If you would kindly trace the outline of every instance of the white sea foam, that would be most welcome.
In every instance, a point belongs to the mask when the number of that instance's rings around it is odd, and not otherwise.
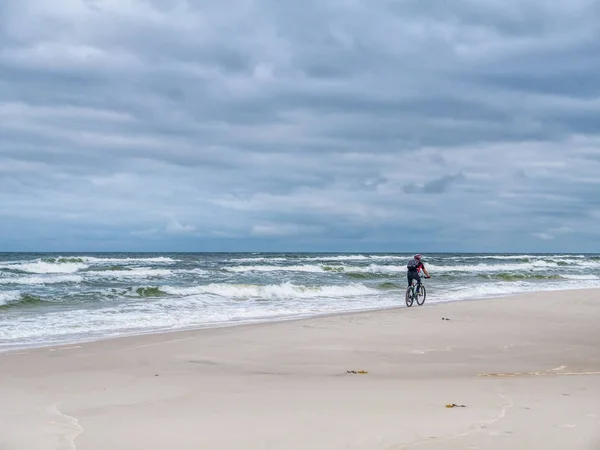
[[[143,263],[162,264],[173,264],[179,261],[169,257],[143,257],[137,258],[133,257],[121,258],[117,257],[113,258],[107,258],[88,256],[58,256],[52,257],[40,258],[33,260],[22,260],[6,261],[0,268],[3,269],[17,270],[32,273],[74,273],[78,271],[87,269],[91,265],[127,265]]]
[[[179,261],[169,257],[143,257],[137,258],[133,257],[123,258],[104,258],[88,256],[82,256],[81,259],[87,263],[98,264],[129,264],[146,263],[169,264],[173,264]]]
[[[331,261],[375,261],[398,260],[407,260],[411,258],[411,256],[385,255],[341,255],[337,256],[329,256],[325,257],[323,256],[313,257],[299,258],[307,261],[320,261],[324,262]]]
[[[552,268],[556,268],[560,267],[556,262],[538,261],[524,263],[504,264],[489,264],[467,265],[458,265],[440,266],[432,264],[426,264],[426,266],[431,273],[438,272],[438,273],[455,272],[472,272],[476,273],[495,272],[533,271],[543,271]]]
[[[320,264],[307,264],[305,265],[291,265],[287,266],[269,265],[238,266],[227,268],[226,271],[237,272],[298,272],[321,273],[351,272],[366,273],[395,273],[406,272],[406,266],[390,265],[384,265],[372,264],[368,266],[357,266],[337,264],[338,265]]]
[[[192,274],[202,276],[204,277],[212,274],[212,272],[208,270],[196,268],[197,269],[185,269],[175,270],[172,272],[179,274]]]
[[[6,269],[30,273],[41,274],[63,273],[68,274],[75,273],[90,267],[86,264],[77,262],[60,262],[58,263],[39,260],[18,263],[14,264],[9,264],[0,266],[0,269]]]
[[[500,296],[523,292],[527,290],[528,283],[520,281],[514,282],[497,282],[483,283],[475,285],[469,285],[457,287],[449,287],[443,290],[439,290],[429,289],[428,296],[428,300],[432,302],[440,302],[482,298]]]
[[[18,291],[6,291],[4,292],[0,292],[0,306],[4,306],[10,304],[11,302],[18,301],[21,297],[21,293]]]
[[[71,283],[79,283],[83,281],[83,277],[79,275],[56,275],[54,276],[32,276],[10,277],[0,277],[0,284],[7,285],[15,284],[22,285],[43,285],[48,284]]]
[[[428,300],[436,302],[439,301],[453,301],[469,299],[480,299],[490,297],[499,297],[516,294],[533,292],[556,291],[572,289],[583,289],[600,287],[599,277],[594,278],[589,278],[573,280],[574,279],[541,284],[524,281],[484,283],[459,287],[450,287],[443,290],[436,291],[430,296],[428,292]]]
[[[507,264],[489,264],[467,265],[462,265],[440,266],[432,264],[425,264],[430,273],[469,272],[489,273],[534,270],[544,270],[559,267],[558,264],[542,261],[531,263]],[[406,265],[393,265],[371,264],[368,266],[351,266],[347,265],[329,266],[321,266],[321,270],[325,271],[355,273],[370,273],[393,274],[403,274],[407,272]]]
[[[532,255],[528,254],[502,255],[479,255],[476,254],[472,255],[448,256],[440,256],[441,259],[456,260],[469,260],[473,259],[494,260],[503,260],[544,259],[551,259],[574,258],[582,259],[587,257],[584,255],[570,255],[566,254],[562,255]]]
[[[336,265],[318,264],[307,264],[303,265],[291,265],[287,266],[281,265],[256,265],[238,266],[227,268],[226,271],[237,272],[308,272],[315,273],[334,272],[373,273],[388,273],[392,274],[405,273],[407,269],[405,265],[383,264],[371,264],[367,266],[340,264]],[[489,264],[482,263],[473,265],[444,265],[426,264],[426,266],[431,273],[468,272],[473,273],[490,273],[536,271],[542,271],[564,267],[556,262],[543,260],[538,261],[515,263]],[[578,263],[583,267],[600,267],[600,263],[593,261],[584,264]]]
[[[413,256],[385,255],[333,255],[331,256],[299,256],[291,258],[281,257],[260,257],[238,258],[230,259],[229,262],[251,263],[264,262],[281,262],[290,261],[320,262],[341,261],[360,261],[358,262],[369,261],[408,260]]]
[[[134,333],[191,327],[220,325],[235,323],[249,323],[258,321],[311,316],[326,313],[370,309],[377,305],[384,307],[399,303],[397,298],[386,297],[382,295],[371,296],[369,301],[361,301],[359,297],[347,296],[334,301],[323,295],[316,296],[313,301],[307,301],[306,297],[297,297],[297,301],[275,297],[276,302],[255,302],[235,301],[205,302],[202,296],[192,295],[180,298],[165,298],[153,301],[145,299],[120,305],[88,310],[71,310],[45,313],[39,320],[31,321],[31,318],[17,318],[0,329],[0,342],[5,346],[15,345],[78,341],[100,337],[108,337]]]
[[[389,273],[391,274],[404,273],[408,270],[405,265],[400,266],[396,265],[382,265],[372,264],[365,268],[359,267],[344,267],[344,271],[349,272],[355,272],[378,273]]]
[[[588,261],[578,262],[576,263],[577,267],[588,268],[600,268],[600,261],[596,260],[592,261]]]
[[[448,260],[454,260],[458,261],[467,260],[477,259],[490,260],[517,260],[537,258],[535,255],[530,255],[525,254],[521,255],[471,255],[449,256],[445,256],[441,258]]]
[[[304,256],[285,257],[275,256],[262,256],[238,258],[229,259],[229,262],[251,263],[264,262],[307,261],[321,262],[334,261],[392,261],[396,260],[403,261],[411,259],[413,255],[358,255]],[[586,259],[585,255],[568,254],[560,255],[533,255],[529,254],[501,255],[482,255],[475,254],[471,255],[458,255],[454,256],[444,255],[438,255],[434,258],[451,261],[476,260],[512,260],[516,261],[528,259],[531,260],[555,260],[559,261],[577,259],[577,260]],[[427,255],[423,256],[427,261]]]
[[[321,266],[323,271],[337,273],[362,273],[385,274],[393,274],[406,273],[407,269],[405,265],[391,265],[371,264],[367,266],[338,265],[327,265]]]
[[[584,274],[580,275],[574,274],[562,274],[560,278],[564,278],[572,280],[598,280],[600,279],[598,276],[591,274]]]
[[[291,258],[279,257],[260,257],[256,256],[258,257],[237,258],[229,259],[228,262],[238,262],[242,263],[253,262],[263,262],[267,261],[278,262],[287,261]]]
[[[264,265],[255,265],[251,266],[241,266],[229,267],[224,270],[232,272],[301,272],[312,272],[314,273],[325,272],[322,266],[314,265],[294,265],[286,266]]]
[[[172,275],[173,271],[169,269],[156,269],[145,267],[140,268],[135,268],[128,270],[110,270],[91,272],[86,272],[86,278],[105,279],[109,278],[120,279],[143,278],[166,277]]]
[[[186,288],[164,286],[160,288],[163,292],[175,295],[186,296],[209,294],[229,298],[247,298],[280,299],[303,298],[321,298],[350,297],[377,294],[381,292],[358,283],[340,286],[333,285],[325,286],[306,286],[296,285],[290,282],[277,285],[230,284],[222,283],[216,283]]]

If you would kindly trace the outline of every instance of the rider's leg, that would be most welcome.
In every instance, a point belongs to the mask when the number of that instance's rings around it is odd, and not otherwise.
[[[408,285],[409,287],[412,286],[413,280],[418,279],[418,273],[409,271],[410,272],[407,272]]]
[[[416,272],[415,277],[416,281],[417,279],[417,283],[416,292],[418,293],[420,291],[421,283],[421,278],[418,272],[417,274]]]

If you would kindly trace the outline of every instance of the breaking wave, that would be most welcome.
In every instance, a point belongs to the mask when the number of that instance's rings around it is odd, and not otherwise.
[[[96,279],[101,279],[114,278],[121,279],[142,278],[146,278],[167,277],[173,274],[172,270],[168,269],[140,268],[134,268],[130,269],[109,270],[88,272],[88,277]]]
[[[81,270],[87,269],[90,266],[82,262],[78,262],[69,260],[56,260],[52,261],[39,259],[35,261],[10,264],[0,266],[0,270],[4,269],[15,272],[41,274],[63,273],[68,274],[75,273]]]
[[[14,254],[0,254],[0,306],[4,312],[0,317],[0,349],[10,346],[70,339],[85,339],[94,336],[127,334],[132,330],[153,331],[160,327],[170,329],[216,323],[235,323],[249,319],[275,318],[370,309],[403,305],[403,295],[406,283],[406,263],[411,255],[395,254],[214,254],[90,254],[86,255]],[[524,292],[600,287],[600,255],[539,255],[522,253],[518,255],[425,254],[425,263],[433,278],[427,281],[427,303],[509,295]]]
[[[323,272],[326,270],[322,268],[324,267],[313,265],[294,265],[286,266],[264,265],[255,265],[251,266],[238,266],[225,268],[224,270],[231,272],[300,272],[311,272],[316,273]]]
[[[23,294],[16,292],[8,292],[0,293],[0,308],[10,308],[22,306],[28,306],[40,304],[45,302],[39,297],[33,295],[27,294]]]
[[[283,284],[273,285],[239,284],[218,284],[216,283],[200,286],[185,288],[162,286],[160,290],[170,294],[182,296],[189,296],[206,294],[215,295],[228,298],[256,298],[279,299],[302,298],[310,298],[325,297],[329,298],[338,297],[348,297],[377,294],[378,290],[359,284],[353,284],[341,286],[308,286],[298,285],[288,282]]]
[[[119,266],[136,264],[141,263],[164,264],[172,264],[178,261],[168,257],[136,258],[103,258],[87,256],[75,257],[59,257],[53,257],[39,258],[34,260],[22,261],[7,261],[2,265],[0,265],[0,270],[5,270],[18,272],[42,274],[57,273],[75,273],[90,268],[90,266],[99,265],[96,269],[102,270],[102,264],[110,264],[113,266]]]
[[[180,261],[169,257],[134,257],[120,258],[116,257],[112,258],[109,257],[105,258],[97,257],[85,256],[81,258],[85,262],[95,264],[131,264],[144,263],[167,264],[173,264]]]
[[[74,283],[80,283],[83,281],[83,277],[79,275],[56,275],[54,276],[31,276],[9,277],[0,277],[0,284],[5,285],[42,285],[51,284]]]

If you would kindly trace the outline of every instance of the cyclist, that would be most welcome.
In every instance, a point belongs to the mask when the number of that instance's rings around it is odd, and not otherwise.
[[[407,267],[408,271],[407,274],[408,284],[409,288],[412,284],[412,280],[417,280],[417,293],[420,287],[421,283],[420,270],[422,270],[427,278],[431,278],[427,270],[422,262],[422,254],[415,254],[413,259],[408,262]]]

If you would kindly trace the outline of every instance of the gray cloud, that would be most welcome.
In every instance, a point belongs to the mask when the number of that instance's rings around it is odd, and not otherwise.
[[[405,185],[403,189],[405,193],[411,194],[415,193],[440,194],[446,192],[450,185],[465,178],[463,173],[452,175],[445,175],[439,178],[427,182],[421,185],[417,185],[416,183],[412,183]]]
[[[250,2],[144,1],[87,0],[46,7],[46,0],[0,3],[0,243],[4,248],[103,249],[289,249],[296,243],[304,249],[401,249],[416,246],[438,250],[504,250],[586,249],[599,238],[593,225],[598,213],[600,134],[596,124],[600,109],[597,75],[600,71],[600,11],[596,2],[480,2],[462,0],[449,6],[435,1],[367,2],[312,1],[295,4],[267,1]],[[414,217],[427,227],[428,238],[414,236]]]

